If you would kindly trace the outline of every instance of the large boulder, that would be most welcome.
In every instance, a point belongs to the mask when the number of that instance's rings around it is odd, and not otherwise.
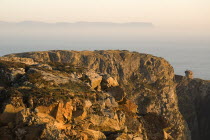
[[[7,124],[14,121],[17,113],[24,109],[24,107],[20,106],[21,107],[16,107],[11,104],[7,104],[5,107],[5,108],[2,114],[0,114],[0,123],[5,124]]]
[[[39,106],[35,108],[36,112],[40,115],[42,115],[46,114],[52,117],[57,121],[60,123],[66,124],[65,123],[70,121],[72,119],[73,105],[72,100],[71,100],[67,102],[59,101],[58,103],[52,104],[49,106]]]
[[[118,86],[115,87],[111,87],[107,89],[108,94],[109,94],[114,97],[117,102],[119,102],[123,101],[124,97],[125,99],[126,94],[124,90],[122,90],[124,89]]]
[[[103,76],[101,86],[103,90],[107,90],[105,89],[112,87],[119,86],[119,85],[118,81],[114,78],[106,74],[105,75],[101,75]]]
[[[92,70],[92,71],[85,72],[87,73],[82,77],[86,80],[87,80],[90,85],[91,90],[95,90],[100,91],[101,90],[101,86],[102,76],[101,76]]]
[[[100,129],[102,131],[116,131],[121,130],[122,125],[120,123],[118,119],[112,119],[108,117],[95,115],[91,115],[90,118],[91,126],[89,127],[96,129]]]
[[[83,135],[83,140],[106,140],[106,137],[102,132],[89,129],[86,130],[81,133],[82,137]]]

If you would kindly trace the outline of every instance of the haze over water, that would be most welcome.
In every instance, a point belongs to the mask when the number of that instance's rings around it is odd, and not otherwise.
[[[94,26],[77,26],[71,27],[59,26],[47,27],[42,25],[40,26],[32,24],[27,22],[27,25],[15,26],[11,27],[11,25],[7,27],[5,26],[0,26],[0,56],[12,53],[17,53],[33,51],[58,50],[100,50],[115,49],[135,51],[142,53],[152,54],[159,57],[163,57],[171,63],[175,70],[175,74],[184,75],[184,71],[188,69],[193,71],[196,78],[200,78],[210,80],[210,42],[208,39],[209,35],[207,34],[190,33],[190,31],[181,31],[169,29],[161,29],[158,27],[149,25],[149,27],[145,27],[140,25],[137,27],[113,27],[109,25],[109,27],[105,26],[102,27],[97,25],[102,23],[94,23]]]
[[[186,68],[194,71],[196,77],[206,79],[210,79],[210,29],[210,0],[122,0],[52,0],[0,0],[0,55],[22,52],[33,51],[53,50],[55,49],[64,50],[93,50],[116,49],[122,49],[147,53],[162,57],[169,61],[173,65],[176,74],[183,75]],[[90,21],[88,22],[77,22],[79,21]],[[67,22],[74,22],[70,24]],[[122,25],[121,23],[127,23]]]

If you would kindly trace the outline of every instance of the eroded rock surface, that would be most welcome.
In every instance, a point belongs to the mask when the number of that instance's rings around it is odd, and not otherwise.
[[[190,132],[187,124],[179,111],[176,90],[176,84],[174,80],[174,72],[172,67],[166,60],[150,55],[126,51],[48,51],[44,52],[34,52],[8,55],[1,59],[0,64],[0,87],[0,126],[0,137],[10,139],[67,139],[84,140],[101,139],[120,140],[124,139],[137,140],[160,140],[167,139],[186,140],[190,139]],[[11,79],[11,68],[18,70],[22,70],[17,78]],[[6,115],[11,115],[11,119],[4,119]]]
[[[210,123],[210,115],[209,111],[210,105],[210,81],[203,80],[199,79],[192,79],[188,77],[178,76],[177,74],[176,78],[177,84],[177,92],[179,103],[180,112],[182,113],[184,117],[188,124],[192,136],[192,140],[208,140],[210,136],[210,127],[209,129]]]

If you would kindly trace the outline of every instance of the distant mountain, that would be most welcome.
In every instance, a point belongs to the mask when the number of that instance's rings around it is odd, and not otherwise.
[[[71,22],[62,22],[50,23],[35,21],[30,21],[14,22],[8,22],[0,21],[0,26],[47,26],[49,27],[56,26],[74,27],[78,27],[76,26],[82,27],[80,26],[87,27],[153,27],[155,26],[151,23],[147,22],[128,22],[122,23],[106,22],[86,22],[86,21],[70,23]]]
[[[14,23],[12,24],[23,25],[49,25],[50,23],[41,22],[37,21],[21,21],[23,22]]]
[[[122,23],[106,22],[81,22],[69,23],[65,23],[59,22],[55,24],[60,25],[72,25],[87,26],[125,26],[132,27],[130,26],[145,27],[152,27],[153,25],[152,23],[146,22],[130,22]]]
[[[2,25],[11,24],[9,22],[0,21],[0,25]]]

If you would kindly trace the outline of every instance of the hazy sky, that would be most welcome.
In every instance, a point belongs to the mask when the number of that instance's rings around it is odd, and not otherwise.
[[[151,22],[158,26],[184,27],[195,28],[205,28],[210,27],[210,0],[0,0],[0,21],[12,21],[35,20],[49,22],[64,22],[87,21],[100,21],[123,22],[129,22],[133,21],[144,22]]]

